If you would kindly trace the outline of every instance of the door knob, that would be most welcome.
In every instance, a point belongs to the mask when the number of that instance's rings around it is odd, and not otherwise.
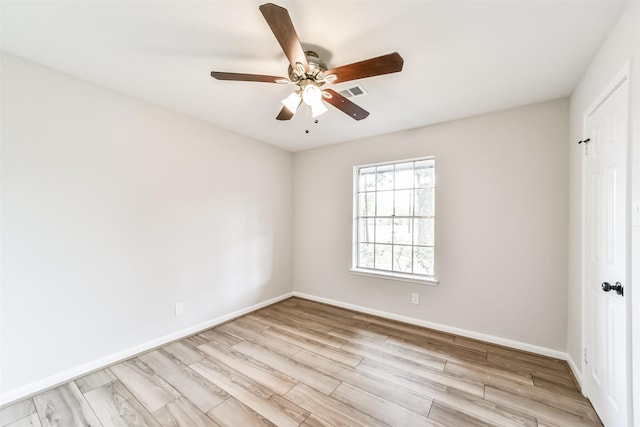
[[[616,292],[619,295],[623,295],[623,287],[620,282],[616,282],[615,285],[611,285],[611,284],[607,282],[603,282],[601,286],[604,292],[608,292],[612,290]]]

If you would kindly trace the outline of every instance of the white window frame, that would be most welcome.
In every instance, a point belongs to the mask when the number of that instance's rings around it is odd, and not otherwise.
[[[437,285],[438,281],[436,277],[436,267],[435,263],[436,257],[435,234],[434,228],[434,260],[433,275],[412,274],[371,268],[358,267],[359,255],[359,226],[358,221],[360,217],[359,204],[359,170],[374,167],[381,167],[411,162],[430,160],[434,162],[434,172],[435,170],[435,156],[423,157],[353,166],[353,214],[352,237],[352,260],[350,272],[354,274],[394,280],[395,281],[400,281],[431,285]],[[421,216],[417,216],[413,215],[404,217],[417,218],[422,218]],[[412,247],[419,246],[414,244],[415,240],[413,240],[411,245]],[[434,193],[436,190],[435,176],[434,178]],[[393,192],[400,190],[395,188],[395,182]],[[435,228],[435,210],[433,217]],[[415,185],[411,190],[415,190]]]

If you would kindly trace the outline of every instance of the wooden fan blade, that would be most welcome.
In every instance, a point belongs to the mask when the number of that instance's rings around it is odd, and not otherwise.
[[[396,52],[390,54],[358,62],[343,66],[330,69],[323,73],[325,77],[332,75],[336,76],[336,80],[328,80],[334,83],[344,82],[357,79],[398,72],[402,70],[404,61],[402,57]]]
[[[244,81],[262,82],[273,83],[288,83],[289,81],[287,78],[276,76],[259,75],[251,74],[212,71],[211,76],[219,80]]]
[[[350,101],[330,88],[323,91],[323,100],[327,102],[351,117],[356,120],[361,120],[367,117],[370,113],[360,107],[356,104]]]
[[[289,120],[294,116],[294,113],[290,111],[287,107],[283,107],[279,113],[276,118],[276,120],[284,121]]]
[[[309,71],[309,65],[290,17],[286,9],[271,3],[267,3],[260,6],[259,8],[288,59],[293,69],[296,69],[296,63],[301,63],[305,71]]]

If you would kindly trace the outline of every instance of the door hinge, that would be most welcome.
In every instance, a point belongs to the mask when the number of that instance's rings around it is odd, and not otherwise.
[[[584,361],[585,365],[588,364],[587,349],[588,348],[584,348]]]
[[[586,139],[578,141],[578,144],[580,144],[584,143],[584,154],[585,156],[588,155],[588,144],[591,140],[590,138],[586,138]]]

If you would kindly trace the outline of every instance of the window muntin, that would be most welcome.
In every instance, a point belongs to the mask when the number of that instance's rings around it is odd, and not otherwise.
[[[435,277],[435,161],[432,157],[412,160],[356,167],[354,171],[355,187],[354,214],[355,212],[353,270],[376,272],[407,278],[426,279]]]

